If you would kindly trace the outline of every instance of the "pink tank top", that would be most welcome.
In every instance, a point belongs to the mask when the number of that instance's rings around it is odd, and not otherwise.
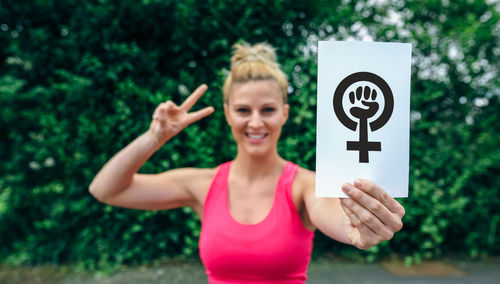
[[[228,177],[231,161],[221,165],[211,185],[204,204],[202,225],[199,244],[200,254],[210,284],[227,283],[305,283],[307,269],[310,259],[312,249],[314,233],[306,229],[293,202],[291,192],[293,182],[298,166],[288,161],[279,179],[274,196],[272,208],[264,220],[256,224],[248,225],[240,223],[231,216],[228,203]]]

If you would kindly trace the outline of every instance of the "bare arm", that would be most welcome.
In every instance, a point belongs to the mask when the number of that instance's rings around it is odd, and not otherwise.
[[[190,176],[204,170],[190,169],[181,169],[154,175],[136,174],[140,168],[161,146],[190,124],[212,113],[214,108],[210,107],[191,113],[187,112],[206,90],[206,85],[202,85],[180,106],[176,106],[173,102],[168,101],[159,105],[154,112],[153,119],[147,132],[140,136],[109,160],[99,172],[91,183],[89,190],[96,198],[102,202],[118,206],[141,209],[161,209],[172,208],[187,205],[193,200],[193,195],[190,189],[192,185]]]
[[[315,196],[315,177],[313,172],[309,179],[308,184],[303,194],[304,201],[308,216],[313,226],[331,238],[347,244],[352,244],[348,237],[346,228],[349,226],[349,221],[342,208],[338,198],[320,198]]]
[[[92,195],[103,202],[120,193],[125,189],[130,186],[133,180],[134,176],[140,168],[159,148],[150,132],[146,132],[137,138],[108,161],[98,173],[92,182],[89,189]]]

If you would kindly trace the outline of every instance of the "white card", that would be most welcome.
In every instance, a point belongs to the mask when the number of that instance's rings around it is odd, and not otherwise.
[[[411,70],[411,43],[355,42],[320,41],[318,45],[317,141],[316,164],[316,197],[347,197],[342,191],[341,186],[358,178],[370,180],[382,188],[394,197],[408,197],[409,155],[410,82]]]

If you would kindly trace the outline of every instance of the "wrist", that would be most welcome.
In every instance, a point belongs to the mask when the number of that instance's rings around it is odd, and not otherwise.
[[[151,130],[147,131],[141,135],[142,144],[145,150],[150,151],[157,152],[155,151],[159,150],[166,141],[159,141],[157,137],[153,134]]]

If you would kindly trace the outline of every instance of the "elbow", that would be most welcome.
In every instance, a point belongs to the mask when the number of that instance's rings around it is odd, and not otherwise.
[[[90,194],[97,199],[99,199],[98,196],[98,192],[95,185],[93,184],[95,183],[91,183],[88,189]]]
[[[105,202],[104,198],[98,189],[98,187],[92,182],[89,187],[89,193],[95,198],[99,201],[101,202]]]

